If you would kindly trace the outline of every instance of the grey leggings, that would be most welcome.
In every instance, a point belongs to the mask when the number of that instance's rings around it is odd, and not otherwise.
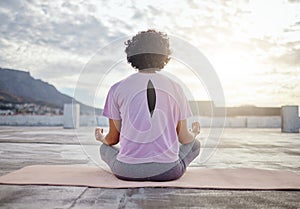
[[[180,145],[179,155],[179,159],[175,162],[171,163],[158,163],[154,162],[152,163],[130,164],[121,162],[116,159],[119,152],[118,148],[102,144],[100,150],[101,159],[108,164],[114,175],[118,178],[123,180],[134,181],[167,181],[174,180],[179,178],[183,175],[186,170],[186,167],[199,155],[200,149],[200,143],[198,140],[194,140],[192,143]]]

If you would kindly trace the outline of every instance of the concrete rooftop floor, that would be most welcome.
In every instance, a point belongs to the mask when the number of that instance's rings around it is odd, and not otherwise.
[[[80,187],[52,186],[34,186],[0,185],[0,208],[130,208],[258,208],[300,208],[300,191],[251,191],[229,190],[187,189],[169,188],[143,188],[121,189],[111,189]],[[97,161],[97,148],[99,144],[93,140],[93,128],[84,127],[76,130],[69,130],[58,127],[17,127],[1,126],[0,131],[0,176],[28,165],[45,164],[69,164],[94,165],[94,163],[83,150],[88,152],[89,157]],[[247,167],[268,169],[289,170],[300,173],[300,134],[281,134],[279,129],[225,129],[215,153],[208,161],[201,163],[199,158],[190,166],[199,166],[213,168],[224,168]],[[201,135],[202,139],[207,136],[208,130],[204,129]],[[203,149],[209,149],[209,146],[203,146]]]

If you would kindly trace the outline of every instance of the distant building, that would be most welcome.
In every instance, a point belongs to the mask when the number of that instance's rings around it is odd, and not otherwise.
[[[213,102],[211,101],[189,101],[189,103],[191,110],[193,114],[193,115],[208,116],[212,116],[212,111],[215,106]]]
[[[239,107],[228,107],[226,108],[228,117],[229,116],[280,116],[281,114],[281,107],[265,107],[247,106],[241,106]]]
[[[266,107],[246,106],[241,106],[239,107],[227,107],[225,108],[227,117],[244,116],[280,116],[281,114],[281,108],[279,107]],[[222,115],[223,110],[224,112],[224,107],[216,107],[213,102],[214,101],[189,101],[190,106],[193,114],[195,115],[206,116],[208,117],[213,116],[213,109],[214,111],[214,116]]]
[[[14,112],[11,110],[0,110],[0,115],[14,115]]]

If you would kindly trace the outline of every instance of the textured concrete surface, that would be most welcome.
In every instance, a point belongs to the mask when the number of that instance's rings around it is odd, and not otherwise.
[[[124,189],[104,189],[98,188],[76,187],[37,186],[10,186],[2,185],[0,192],[0,208],[11,208],[15,209],[34,208],[76,208],[80,209],[85,208],[102,208],[106,209],[115,208],[204,208],[245,208],[249,209],[262,208],[299,208],[299,198],[300,192],[296,191],[241,191],[219,190],[174,189],[168,188],[146,188]]]
[[[128,208],[254,208],[300,208],[300,191],[244,191],[222,190],[181,189],[167,188],[108,189],[80,187],[34,186],[0,185],[0,208]],[[60,127],[0,127],[0,175],[4,174],[28,165],[43,164],[80,164],[84,166],[93,163],[83,151],[78,141],[79,137],[81,144],[97,148],[98,143],[91,140],[92,134],[92,128],[85,128],[77,130],[65,130]],[[230,167],[251,167],[269,169],[284,169],[300,172],[300,134],[282,134],[279,129],[226,129],[221,139],[219,147],[211,159],[203,164],[196,161],[191,166],[199,166],[219,168]],[[208,131],[203,130],[203,139]]]
[[[47,115],[9,115],[1,116],[0,114],[0,125],[4,126],[63,126],[64,115],[57,115],[53,116]],[[281,116],[240,116],[238,117],[227,117],[225,123],[225,127],[230,128],[281,128]],[[95,117],[88,115],[80,115],[80,126],[96,126],[96,124],[103,126],[108,126],[108,121],[106,117],[100,116]],[[202,127],[211,127],[211,117],[196,117],[196,119],[200,121]],[[220,127],[223,126],[223,118],[215,118],[216,122],[216,126]],[[195,120],[195,118],[190,118],[187,122],[191,122]]]

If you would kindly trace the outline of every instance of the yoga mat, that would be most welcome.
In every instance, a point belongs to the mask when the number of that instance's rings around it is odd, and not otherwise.
[[[296,173],[288,171],[271,170],[267,170],[247,168],[223,169],[214,169],[194,167],[188,168],[186,173],[178,180],[166,182],[149,182],[145,181],[141,182],[135,182],[119,180],[109,172],[98,167],[94,166],[64,165],[35,165],[33,166],[29,166],[0,177],[0,184],[33,185],[50,185],[73,186],[82,186],[106,188],[126,188],[149,187],[165,187],[188,188],[226,189],[237,189],[274,190],[300,190],[300,175]]]

